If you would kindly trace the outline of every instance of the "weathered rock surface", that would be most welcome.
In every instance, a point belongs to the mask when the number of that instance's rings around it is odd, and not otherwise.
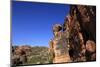
[[[78,33],[81,33],[81,37],[79,37],[80,41],[78,41],[82,43],[80,43],[81,47],[82,47],[81,50],[83,53],[84,51],[84,55],[86,58],[85,57],[86,61],[93,59],[91,58],[93,57],[90,58],[86,56],[88,55],[89,56],[93,56],[90,54],[86,52],[89,52],[94,51],[94,54],[96,55],[96,52],[94,50],[97,48],[95,47],[96,45],[95,46],[96,42],[96,7],[94,6],[88,6],[76,5],[78,6],[73,5],[71,6],[70,7],[70,14],[72,17],[72,18],[76,19],[74,21],[75,23],[79,23],[80,27],[80,29]],[[91,46],[88,44],[89,45],[87,48],[87,42],[88,43],[92,44],[90,45],[93,47],[89,47]],[[96,56],[95,57],[94,55],[94,57],[96,61]],[[90,49],[86,49],[88,48],[92,48]],[[83,45],[82,45],[82,44],[83,42]],[[83,48],[82,46],[83,46],[84,46]],[[94,47],[95,49],[93,49]]]
[[[95,61],[96,59],[96,45],[94,41],[90,40],[89,39],[86,43],[86,55],[87,61]]]
[[[76,6],[75,5],[71,6],[70,10],[70,14],[73,15],[77,14],[76,15],[76,17],[80,24],[81,30],[81,31],[83,34],[85,44],[87,40],[92,40],[96,42],[96,7],[94,6],[84,6],[80,5]]]
[[[68,50],[68,46],[65,38],[64,37],[63,32],[60,30],[62,30],[62,26],[59,24],[57,24],[53,26],[53,29],[54,37],[52,41],[50,41],[50,51],[54,52],[53,53],[53,57],[54,55],[53,59],[53,63],[58,63],[67,62],[71,62],[71,61]]]
[[[74,5],[72,5],[71,4],[70,9],[69,15],[66,16],[64,20],[66,20],[63,22],[65,23],[61,25],[59,24],[55,24],[55,26],[53,28],[54,37],[51,42],[53,43],[50,43],[50,49],[53,54],[53,63],[71,62],[72,60],[72,62],[83,61],[89,61],[96,60],[96,44],[95,46],[96,42],[96,7],[94,6],[76,5],[78,6]],[[64,53],[66,54],[63,54]]]

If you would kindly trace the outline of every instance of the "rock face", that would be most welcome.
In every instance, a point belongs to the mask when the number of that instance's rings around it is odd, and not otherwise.
[[[95,55],[96,55],[96,51],[92,48],[95,48],[96,44],[95,46],[96,42],[96,7],[94,6],[88,6],[76,5],[78,6],[73,5],[71,6],[70,7],[70,13],[71,17],[75,19],[74,21],[75,23],[79,23],[80,29],[78,33],[81,33],[81,37],[78,38],[80,39],[79,42],[82,42],[80,44],[82,48],[81,49],[80,51],[83,52],[81,54],[82,56],[84,51],[84,56],[86,60],[87,61],[92,60],[92,57],[90,58],[87,56],[91,56],[93,55],[91,54],[90,54],[93,49]],[[91,50],[90,52],[87,48],[87,42],[88,43],[92,44],[90,45],[93,47],[89,47],[91,46],[88,44],[89,46],[88,47],[92,49]],[[96,56],[94,56],[95,59],[93,60],[96,60]]]
[[[92,61],[90,60],[95,61],[96,59],[96,45],[94,41],[88,40],[86,43],[86,55],[87,61]]]
[[[95,46],[96,42],[96,7],[94,6],[76,5],[78,6],[74,5],[72,5],[71,4],[70,9],[69,15],[66,16],[64,20],[64,24],[60,25],[61,24],[55,24],[53,27],[54,38],[50,41],[50,48],[49,48],[52,53],[53,63],[71,62],[84,61],[89,61],[96,60],[96,44]]]
[[[53,56],[54,55],[53,59],[54,57],[53,62],[54,63],[58,63],[67,62],[71,62],[71,61],[68,50],[68,46],[65,38],[64,37],[63,32],[61,32],[62,28],[63,27],[59,24],[57,24],[53,26],[53,30],[54,36],[53,40],[50,41],[50,51],[54,52]]]
[[[83,34],[84,40],[86,44],[87,39],[88,40],[92,40],[96,42],[96,7],[94,6],[84,6],[80,5],[76,6],[74,5],[72,6],[71,6],[70,10],[70,14],[73,15],[77,14],[76,15],[76,17],[80,24],[81,30],[81,31]]]

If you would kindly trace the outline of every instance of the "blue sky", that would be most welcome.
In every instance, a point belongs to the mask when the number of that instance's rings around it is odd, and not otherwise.
[[[12,44],[15,45],[24,45],[39,46],[46,46],[48,47],[49,40],[53,38],[52,26],[57,23],[63,24],[64,23],[64,19],[67,14],[68,14],[69,10],[69,5],[63,4],[54,4],[46,3],[30,2],[25,2],[13,1],[12,4]]]

